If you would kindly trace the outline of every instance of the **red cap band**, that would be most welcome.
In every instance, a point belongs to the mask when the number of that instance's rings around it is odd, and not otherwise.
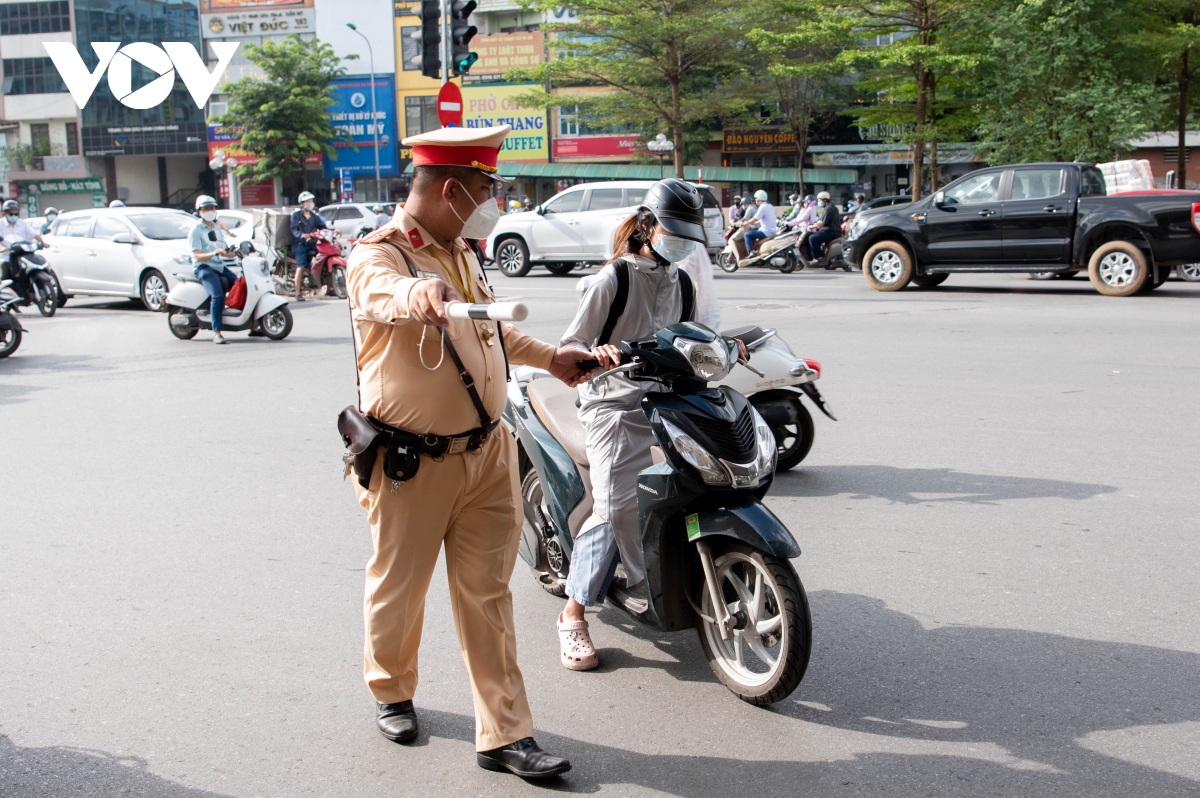
[[[461,166],[477,168],[490,173],[496,172],[499,151],[499,147],[449,145],[437,144],[416,144],[412,148],[414,166]]]

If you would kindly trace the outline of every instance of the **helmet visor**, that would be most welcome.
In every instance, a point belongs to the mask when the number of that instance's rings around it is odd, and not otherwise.
[[[659,225],[670,235],[694,241],[707,246],[707,240],[704,225],[688,220],[677,219],[659,214],[656,218]]]

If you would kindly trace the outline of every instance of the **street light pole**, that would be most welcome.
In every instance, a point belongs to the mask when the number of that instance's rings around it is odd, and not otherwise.
[[[381,174],[379,156],[379,147],[378,124],[376,108],[375,72],[373,64],[373,50],[368,37],[361,33],[354,24],[347,22],[346,26],[363,38],[368,47],[370,71],[371,105],[372,126],[374,143],[374,165],[377,200],[381,202],[385,201],[381,183]]]
[[[667,155],[673,151],[674,145],[672,141],[668,140],[664,133],[659,133],[655,138],[647,143],[647,148],[660,159],[660,180],[663,180],[663,170],[664,160]]]

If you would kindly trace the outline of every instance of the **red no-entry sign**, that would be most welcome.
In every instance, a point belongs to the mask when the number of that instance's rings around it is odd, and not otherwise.
[[[444,127],[461,127],[463,116],[463,103],[462,94],[459,86],[451,82],[447,82],[442,85],[439,91],[437,99],[437,113],[439,121]]]

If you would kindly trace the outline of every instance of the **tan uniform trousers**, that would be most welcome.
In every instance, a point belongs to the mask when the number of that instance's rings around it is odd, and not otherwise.
[[[510,579],[515,563],[520,532],[520,503],[514,442],[501,425],[478,451],[444,456],[440,462],[422,455],[417,474],[394,493],[383,471],[382,451],[367,491],[356,485],[359,502],[368,512],[375,553],[366,567],[364,677],[377,702],[387,704],[412,699],[418,682],[418,657],[426,595],[440,550],[444,544],[451,603],[463,658],[470,678],[475,710],[477,751],[491,750],[532,735],[532,717],[517,660]]]

